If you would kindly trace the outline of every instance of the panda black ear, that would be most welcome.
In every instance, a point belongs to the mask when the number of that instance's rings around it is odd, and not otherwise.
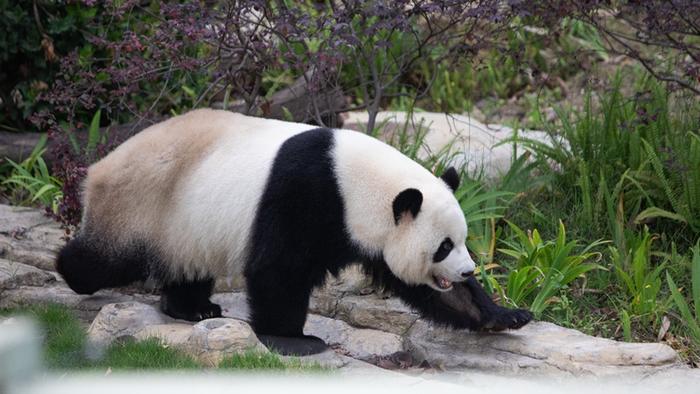
[[[410,213],[414,219],[416,217],[421,207],[423,199],[423,195],[419,190],[412,188],[408,188],[399,193],[395,198],[392,205],[395,222],[397,225],[405,212],[410,212]]]
[[[440,178],[448,185],[454,193],[458,188],[460,183],[460,178],[457,172],[454,167],[450,167],[444,171]]]

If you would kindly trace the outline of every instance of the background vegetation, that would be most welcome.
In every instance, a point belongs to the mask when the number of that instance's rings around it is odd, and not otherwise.
[[[700,8],[692,1],[449,1],[216,1],[163,3],[152,1],[76,1],[66,4],[40,0],[17,2],[0,0],[0,128],[7,131],[48,131],[48,136],[24,162],[7,162],[2,171],[5,199],[16,204],[42,204],[71,230],[81,214],[77,191],[86,167],[130,134],[114,132],[117,124],[133,125],[133,132],[149,122],[196,107],[210,106],[275,117],[273,96],[299,81],[304,84],[308,101],[302,112],[285,109],[279,117],[335,126],[343,112],[356,109],[369,111],[369,132],[379,134],[382,125],[373,121],[380,110],[467,112],[485,121],[543,130],[550,136],[550,144],[517,136],[506,142],[516,155],[509,171],[492,180],[467,171],[457,195],[471,227],[468,245],[479,261],[482,283],[502,303],[532,308],[538,317],[593,334],[622,340],[666,341],[694,364],[700,359],[700,30]],[[392,143],[416,160],[424,135],[405,130]],[[439,174],[450,156],[440,155],[419,161]],[[329,106],[329,94],[340,91],[344,99]]]

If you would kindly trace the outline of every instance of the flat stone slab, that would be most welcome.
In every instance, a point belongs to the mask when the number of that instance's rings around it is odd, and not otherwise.
[[[343,321],[313,314],[309,314],[304,330],[305,334],[315,336],[321,338],[329,345],[336,348],[336,350],[353,358],[363,360],[368,360],[378,356],[387,356],[403,350],[403,339],[398,335],[377,330],[356,328],[351,326]]]
[[[45,287],[26,286],[20,286],[16,288],[6,290],[0,294],[0,308],[10,308],[36,304],[58,304],[66,306],[76,312],[78,318],[88,323],[92,321],[103,306],[113,303],[121,302],[136,301],[148,304],[157,304],[160,297],[149,294],[124,294],[110,290],[102,290],[90,296],[76,294],[62,282],[56,281]]]
[[[345,321],[354,326],[370,328],[388,332],[399,335],[405,334],[416,321],[420,317],[400,300],[396,298],[389,298],[383,299],[374,294],[364,296],[352,295],[342,297],[336,306],[336,310],[334,317]]]
[[[6,289],[13,288],[20,286],[43,286],[56,280],[55,276],[48,272],[29,265],[0,258],[0,292]]]
[[[551,372],[565,372],[575,376],[587,375],[602,376],[637,371],[651,371],[679,365],[680,361],[675,351],[665,344],[657,343],[627,343],[589,336],[575,330],[564,328],[548,322],[533,322],[519,330],[497,333],[478,333],[440,328],[420,319],[415,323],[406,337],[407,348],[416,359],[428,361],[432,365],[442,369],[461,370],[466,368],[492,372],[497,371],[508,373]]]
[[[373,329],[356,328],[343,321],[309,313],[304,330],[304,334],[317,336],[322,339],[329,345],[336,348],[340,352],[354,358],[362,360],[370,359],[375,356],[385,356],[404,349],[402,338],[398,335]],[[237,293],[225,293],[215,294],[212,298],[212,302],[217,303],[222,306],[222,314],[227,317],[249,321],[249,310],[245,293],[239,292]]]
[[[10,206],[0,204],[0,257],[46,270],[53,270],[55,256],[65,242],[62,238],[65,234],[58,223],[48,217],[40,210],[32,208]]]

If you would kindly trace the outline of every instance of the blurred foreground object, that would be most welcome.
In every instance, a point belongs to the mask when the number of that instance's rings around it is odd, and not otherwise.
[[[35,323],[29,319],[22,317],[10,317],[4,319],[0,318],[0,393],[17,393],[21,388],[26,387],[41,368],[41,338],[40,333]]]

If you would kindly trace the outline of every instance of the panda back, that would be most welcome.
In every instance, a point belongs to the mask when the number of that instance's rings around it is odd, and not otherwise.
[[[171,214],[162,217],[164,224],[161,234],[162,249],[167,251],[176,271],[180,271],[190,276],[199,276],[202,270],[216,276],[237,276],[241,271],[246,258],[246,251],[253,222],[276,156],[282,144],[297,133],[314,128],[310,125],[234,115],[227,124],[224,132],[202,159],[182,181],[175,192]]]

